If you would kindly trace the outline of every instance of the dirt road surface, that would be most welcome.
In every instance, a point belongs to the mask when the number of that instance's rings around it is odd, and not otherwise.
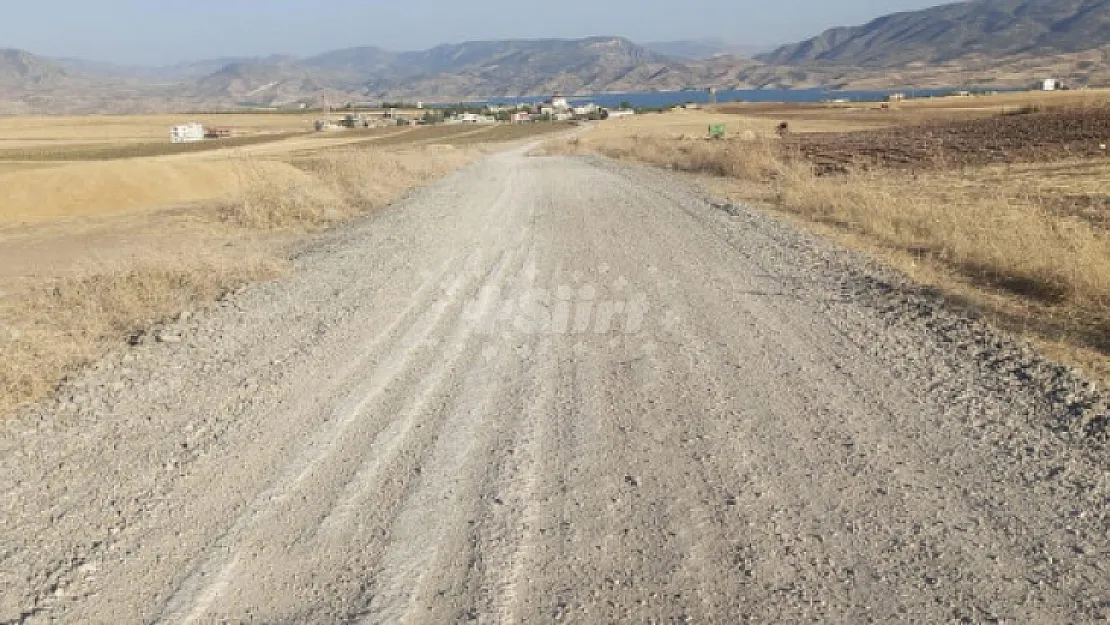
[[[1110,458],[1105,451],[1106,407],[1085,382],[869,263],[748,208],[713,205],[686,183],[663,172],[580,158],[528,157],[519,149],[488,158],[370,218],[338,230],[298,257],[294,276],[232,294],[217,306],[155,329],[127,351],[66,382],[55,401],[0,424],[0,623],[526,623],[949,622],[1076,623],[1110,617]]]

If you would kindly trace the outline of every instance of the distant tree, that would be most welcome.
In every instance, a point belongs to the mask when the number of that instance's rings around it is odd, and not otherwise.
[[[619,108],[623,110],[628,110],[633,108],[632,103],[626,100],[620,103]]]

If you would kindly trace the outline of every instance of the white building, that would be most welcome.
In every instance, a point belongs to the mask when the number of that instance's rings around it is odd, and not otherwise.
[[[494,118],[474,113],[462,113],[455,116],[453,119],[449,120],[449,123],[468,124],[489,124],[497,122]]]
[[[203,141],[205,137],[205,131],[203,125],[196,123],[188,123],[188,124],[173,126],[171,129],[171,143],[186,143]]]
[[[587,116],[597,112],[600,108],[595,104],[589,103],[584,105],[575,107],[573,109],[573,114],[580,116]]]
[[[552,98],[550,105],[553,109],[564,111],[569,109],[570,107],[568,100],[565,97],[557,96]]]
[[[608,119],[615,119],[632,116],[636,114],[635,110],[629,109],[612,109],[608,111]]]
[[[1054,78],[1044,79],[1043,88],[1044,91],[1055,91],[1063,88],[1063,83],[1059,80]]]

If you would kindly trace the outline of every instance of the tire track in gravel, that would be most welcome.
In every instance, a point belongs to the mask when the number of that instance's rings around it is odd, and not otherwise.
[[[542,499],[541,481],[552,472],[545,463],[544,450],[555,438],[550,424],[555,415],[554,405],[555,393],[549,381],[556,378],[552,371],[557,365],[551,345],[544,343],[537,352],[533,387],[529,393],[531,398],[522,415],[522,424],[514,446],[513,464],[507,468],[496,490],[506,513],[497,515],[486,531],[491,533],[486,540],[490,547],[483,557],[485,585],[490,591],[490,600],[482,605],[488,613],[495,615],[496,622],[507,623],[520,622],[518,590],[527,584],[526,573],[531,567],[542,521],[540,507]]]
[[[1,578],[0,623],[228,623],[879,622],[1090,622],[1110,617],[1110,466],[1096,428],[1105,406],[1081,380],[870,263],[748,208],[714,206],[676,175],[589,158],[524,158],[525,148],[492,156],[364,222],[338,229],[300,256],[293,277],[247,290],[174,329],[185,336],[181,345],[143,343],[133,358],[83,373],[67,388],[78,411],[46,405],[0,427],[0,483],[13,485],[0,512],[0,558]],[[527,329],[508,305],[534,289],[546,292],[547,327]]]
[[[469,542],[465,529],[478,500],[485,468],[501,439],[497,434],[517,427],[517,414],[494,403],[519,386],[524,357],[502,337],[487,337],[483,348],[475,357],[476,363],[457,393],[455,404],[434,449],[420,473],[420,484],[407,500],[394,521],[389,544],[376,577],[384,582],[375,592],[370,612],[363,623],[410,623],[428,619],[444,622],[461,619],[472,612],[471,606],[439,605],[437,588],[450,587],[460,582],[453,574],[465,578],[470,572],[458,570]]]
[[[499,448],[508,433],[520,430],[528,416],[520,414],[517,399],[525,378],[533,375],[533,383],[544,380],[533,367],[543,367],[543,354],[536,351],[537,334],[518,327],[515,319],[505,317],[504,304],[517,301],[536,288],[537,247],[534,227],[536,206],[528,189],[513,197],[522,216],[520,249],[525,250],[518,271],[506,274],[496,285],[488,285],[475,299],[477,305],[466,312],[469,320],[480,328],[478,337],[483,348],[459,392],[455,394],[457,401],[420,478],[420,484],[394,520],[389,546],[375,577],[385,581],[377,590],[364,623],[447,622],[473,618],[485,612],[472,601],[440,600],[449,588],[466,595],[463,589],[478,574],[473,567],[460,568],[480,557],[485,565],[486,554],[475,554],[465,519],[481,516],[480,506],[492,457],[505,451]],[[492,494],[484,503],[504,508],[505,500]]]
[[[350,376],[384,347],[387,355],[376,362],[368,384],[341,404],[325,428],[288,467],[272,488],[263,493],[228,533],[228,538],[249,536],[255,527],[265,525],[302,489],[302,484],[314,474],[334,480],[337,474],[327,466],[340,447],[351,447],[350,429],[398,379],[435,361],[434,354],[427,357],[421,367],[413,363],[446,323],[458,323],[464,306],[482,286],[466,283],[475,275],[473,271],[459,272],[459,267],[481,267],[489,250],[480,244],[462,260],[451,260],[422,285],[407,308],[351,362],[339,377]],[[200,621],[237,576],[241,551],[221,540],[169,601],[161,620],[168,623]],[[453,344],[447,366],[440,359],[432,376],[439,382],[424,388],[411,410],[409,422],[399,419],[386,424],[371,449],[378,452],[384,446],[386,457],[397,453],[406,436],[416,425],[417,415],[445,378],[450,366],[461,357],[467,334],[465,321]],[[348,484],[350,492],[342,496],[329,515],[321,520],[313,533],[338,533],[367,487],[358,482],[370,479],[381,463],[381,458],[371,457]],[[507,230],[506,209],[511,207],[513,185],[509,182],[492,205],[487,225],[478,240],[503,238]],[[486,276],[486,285],[492,284],[505,271],[503,256],[495,259]],[[406,332],[397,337],[403,327]]]

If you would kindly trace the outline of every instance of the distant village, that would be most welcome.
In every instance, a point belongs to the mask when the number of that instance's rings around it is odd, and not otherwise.
[[[595,121],[618,118],[637,114],[630,106],[618,108],[605,108],[593,103],[572,104],[566,97],[557,96],[541,102],[508,104],[488,104],[473,106],[465,104],[428,107],[424,103],[389,105],[378,105],[381,112],[351,113],[339,120],[318,120],[315,127],[319,131],[335,130],[354,127],[369,127],[399,125],[464,124],[521,124],[542,122]],[[368,103],[351,104],[351,109],[366,109],[375,106]]]
[[[470,105],[466,104],[426,106],[423,102],[409,103],[379,103],[361,102],[347,103],[340,111],[348,111],[341,117],[314,120],[314,128],[317,132],[338,131],[346,129],[414,125],[497,124],[522,124],[547,122],[598,121],[637,115],[637,111],[627,102],[616,108],[603,107],[591,102],[573,103],[566,97],[555,96],[543,101],[528,103]],[[194,123],[171,127],[171,140],[174,144],[232,137],[232,129],[207,127]],[[1068,90],[1069,86],[1059,79],[1049,78],[1037,82],[1033,89],[1047,91]],[[275,112],[306,112],[311,110],[309,104],[301,102],[281,107],[271,107],[264,110]],[[912,98],[903,92],[890,93],[885,99],[883,107]],[[953,91],[954,96],[973,96],[974,91]],[[697,108],[697,103],[674,105],[674,108]],[[850,103],[846,98],[825,101],[834,104]],[[324,111],[331,112],[331,107],[325,107]]]
[[[500,124],[523,124],[549,122],[595,121],[620,118],[635,115],[637,111],[626,103],[618,108],[603,107],[593,103],[571,103],[567,97],[556,96],[543,101],[531,103],[470,105],[466,104],[428,106],[421,102],[411,103],[349,103],[338,111],[342,116],[314,120],[314,129],[318,132],[341,131],[347,129],[413,125]],[[225,128],[207,128],[195,122],[171,127],[171,140],[174,144],[232,137],[232,132]],[[272,111],[277,112],[308,112],[309,106],[303,103]]]

